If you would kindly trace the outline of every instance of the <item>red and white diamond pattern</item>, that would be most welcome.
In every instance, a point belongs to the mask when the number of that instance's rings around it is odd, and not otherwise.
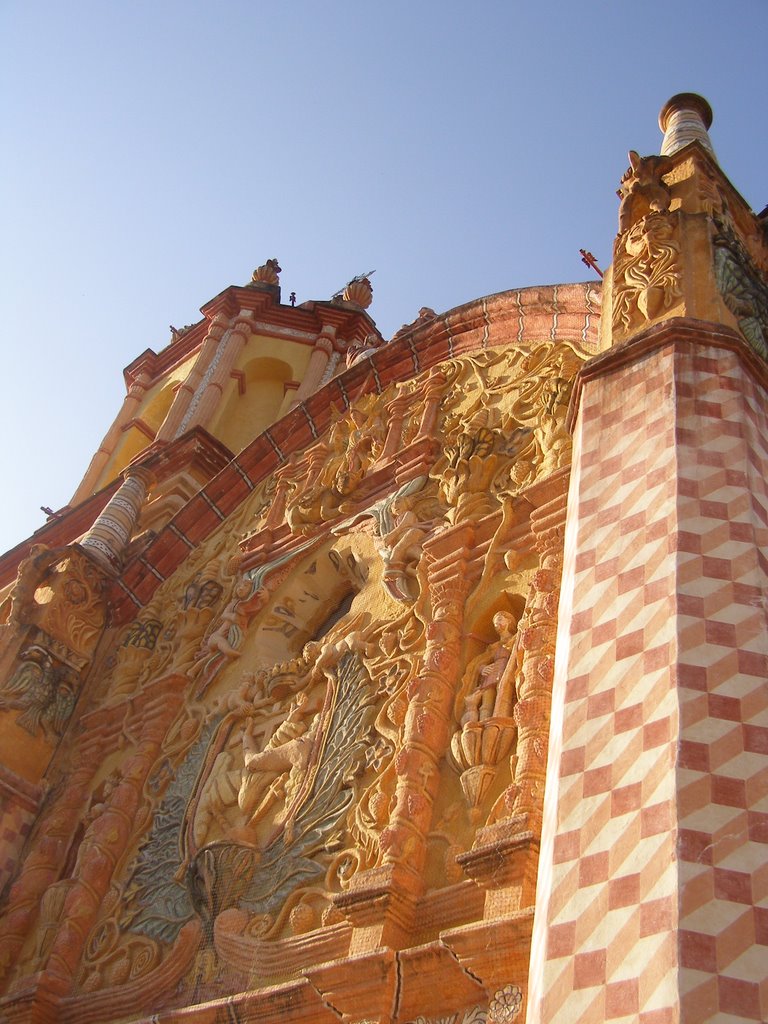
[[[768,426],[766,398],[733,353],[685,346],[670,345],[585,385],[576,433],[568,517],[545,822],[533,949],[529,1020],[585,1022],[751,1021],[768,1019],[768,912],[765,843],[768,838],[768,688],[765,683],[768,634],[762,596],[766,589],[764,550],[768,550]]]

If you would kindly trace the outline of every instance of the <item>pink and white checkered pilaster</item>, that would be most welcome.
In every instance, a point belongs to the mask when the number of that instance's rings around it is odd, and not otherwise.
[[[668,329],[653,345],[602,355],[582,385],[568,513],[544,830],[531,963],[529,1023],[618,1021],[654,1024],[768,1020],[768,627],[765,606],[768,536],[768,396],[734,346],[713,348],[716,339]]]

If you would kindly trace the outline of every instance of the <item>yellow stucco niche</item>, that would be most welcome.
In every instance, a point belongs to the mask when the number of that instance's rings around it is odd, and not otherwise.
[[[159,380],[147,390],[133,418],[140,421],[148,429],[144,429],[133,422],[123,431],[110,458],[93,489],[97,490],[116,478],[137,455],[152,443],[153,438],[149,434],[155,435],[162,424],[170,409],[179,386],[186,378],[195,360],[189,359]]]
[[[286,389],[287,382],[300,380],[305,371],[311,349],[307,346],[299,346],[294,343],[258,337],[253,339],[245,350],[224,390],[218,411],[211,422],[210,431],[234,452],[238,452],[285,411],[285,398],[293,394],[292,389]],[[258,354],[269,350],[270,355]]]

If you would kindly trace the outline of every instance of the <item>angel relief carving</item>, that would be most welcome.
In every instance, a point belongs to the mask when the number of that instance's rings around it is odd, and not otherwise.
[[[190,678],[183,730],[175,723],[144,789],[146,834],[124,870],[110,958],[140,939],[170,960],[186,922],[201,920],[208,950],[231,965],[235,957],[253,971],[254,943],[267,943],[335,921],[343,931],[341,895],[359,872],[409,856],[409,847],[390,828],[401,803],[410,820],[429,818],[430,765],[414,769],[410,733],[431,736],[431,707],[416,713],[412,681],[420,675],[441,582],[430,581],[434,537],[460,522],[498,511],[515,494],[566,462],[571,444],[563,425],[571,382],[584,357],[576,346],[546,341],[532,350],[492,350],[448,362],[422,375],[413,391],[391,390],[368,399],[320,440],[275,473],[274,502],[259,527],[269,530],[288,524],[271,548],[273,561],[244,571],[225,557],[251,524],[262,491],[243,512],[240,527],[188,568],[186,579],[168,586],[126,633],[119,657],[140,667],[134,688],[174,670]],[[488,650],[461,673],[452,754],[472,817],[517,741],[519,664],[517,614],[498,613]],[[369,580],[381,580],[389,596],[374,592]],[[404,457],[402,446],[428,423]],[[368,575],[379,558],[383,569]],[[320,551],[330,534],[332,548]]]
[[[386,698],[386,681],[375,682],[366,666],[367,654],[381,655],[354,629],[342,639],[306,645],[301,656],[250,677],[229,700],[225,715],[202,732],[177,770],[133,868],[126,907],[130,929],[153,939],[173,940],[186,920],[197,914],[210,926],[226,910],[239,910],[265,937],[315,921],[315,912],[293,913],[304,892],[338,886],[366,859],[358,849],[341,856],[356,830],[355,814],[366,786],[370,786],[390,747],[375,725],[380,703]],[[328,909],[331,896],[319,901]]]
[[[283,499],[286,519],[293,531],[301,533],[310,532],[316,524],[328,521],[351,510],[349,502],[383,449],[386,428],[376,396],[368,396],[335,421],[330,430],[327,438],[319,441],[277,473],[278,489]]]
[[[453,524],[492,512],[507,495],[515,494],[565,465],[570,456],[571,440],[564,424],[573,380],[584,357],[573,345],[545,342],[526,353],[520,350],[487,351],[481,355],[455,360],[450,395],[443,403],[443,451],[430,473],[437,482],[440,496],[447,507],[446,519]]]

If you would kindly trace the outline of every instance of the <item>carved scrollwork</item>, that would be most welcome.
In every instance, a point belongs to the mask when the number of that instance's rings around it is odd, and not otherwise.
[[[353,403],[312,446],[294,456],[157,591],[136,622],[124,628],[100,684],[106,735],[121,735],[133,781],[89,783],[78,873],[93,863],[101,888],[79,893],[93,917],[79,982],[88,993],[154,976],[177,958],[188,929],[204,939],[181,984],[201,998],[224,976],[252,989],[268,978],[287,978],[281,952],[289,948],[303,966],[345,956],[371,878],[427,878],[427,896],[464,878],[457,856],[472,844],[472,826],[508,783],[529,789],[538,781],[545,722],[536,699],[551,683],[550,637],[558,579],[542,562],[526,608],[525,591],[537,560],[527,549],[520,569],[503,565],[509,535],[532,545],[525,521],[539,493],[528,490],[566,464],[571,454],[565,416],[573,376],[585,357],[578,346],[549,341],[525,350],[506,346],[450,360]],[[135,804],[129,827],[115,798],[129,788]],[[478,1007],[450,1019],[470,1024],[488,1020],[488,1010]],[[424,930],[451,925],[431,910]],[[104,898],[107,874],[120,898],[113,904]],[[468,623],[482,622],[483,636],[468,640]],[[493,599],[480,595],[478,581],[492,581]],[[370,914],[385,914],[379,886]],[[159,721],[173,691],[179,702]],[[156,733],[146,730],[144,718],[157,720]],[[109,838],[125,827],[125,844]],[[511,813],[513,795],[498,813]]]
[[[682,298],[681,283],[680,246],[676,218],[674,214],[652,213],[636,223],[617,240],[613,285],[613,329],[626,331],[640,323],[654,320],[672,308]]]

